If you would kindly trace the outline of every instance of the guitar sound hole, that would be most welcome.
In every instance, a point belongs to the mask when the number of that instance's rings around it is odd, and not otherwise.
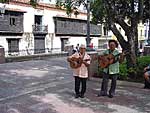
[[[77,61],[78,65],[80,62],[81,61]]]

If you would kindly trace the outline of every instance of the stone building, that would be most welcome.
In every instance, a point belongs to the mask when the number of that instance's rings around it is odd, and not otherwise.
[[[72,45],[76,46],[78,44],[86,44],[86,31],[87,15],[85,11],[81,12],[76,17],[73,13],[71,17],[68,17],[65,10],[56,7],[55,2],[52,0],[48,3],[49,2],[40,1],[36,7],[34,7],[29,4],[30,0],[12,0],[8,3],[0,3],[0,45],[4,47],[6,56],[14,55],[18,56],[19,55],[27,55],[56,52],[63,52],[66,45]],[[100,26],[92,24],[91,25],[91,30],[90,34],[91,42],[96,47],[98,47],[98,38],[99,38],[101,34],[101,30]]]

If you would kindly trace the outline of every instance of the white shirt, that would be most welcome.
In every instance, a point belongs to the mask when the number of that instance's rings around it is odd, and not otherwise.
[[[82,63],[81,67],[77,68],[78,69],[73,69],[73,76],[77,76],[83,78],[88,78],[88,69],[85,65],[85,64]],[[91,58],[86,52],[83,59],[83,60],[87,60],[88,58],[88,61],[86,61],[89,65],[90,63]],[[83,57],[80,53],[76,52],[76,53],[68,57],[70,58],[74,57],[78,58],[81,57],[82,58]]]

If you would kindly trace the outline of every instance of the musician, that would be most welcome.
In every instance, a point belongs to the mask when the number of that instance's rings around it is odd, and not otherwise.
[[[120,54],[118,50],[117,49],[118,45],[117,41],[113,40],[109,40],[108,45],[109,45],[109,49],[105,50],[103,53],[104,57],[105,55],[109,55],[111,54],[114,58],[115,59],[110,59],[109,64],[107,67],[103,68],[103,78],[101,88],[100,94],[99,92],[98,97],[101,96],[107,96],[111,98],[113,98],[114,94],[115,96],[116,83],[119,72],[119,62],[122,62],[124,58],[123,55],[124,55],[123,53],[120,57]],[[108,82],[110,77],[111,79],[111,87],[109,91],[109,93],[107,93],[108,87]]]
[[[144,75],[143,75],[145,80],[145,84],[144,88],[146,88],[150,89],[150,63],[148,66],[144,68]]]
[[[72,62],[73,57],[74,58],[78,58],[82,59],[82,62],[79,63],[81,63],[80,67],[76,68],[73,68],[73,75],[75,79],[75,98],[80,98],[78,97],[83,98],[84,98],[84,95],[86,91],[86,83],[88,76],[88,67],[90,64],[90,59],[91,59],[89,55],[86,53],[86,49],[85,45],[82,44],[79,48],[79,52],[76,52],[76,53],[72,55],[67,58],[68,62]],[[81,91],[80,88],[80,83],[81,85]]]

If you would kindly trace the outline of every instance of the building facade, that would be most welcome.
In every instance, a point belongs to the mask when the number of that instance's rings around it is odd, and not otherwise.
[[[60,52],[64,51],[65,46],[69,44],[69,45],[86,44],[86,34],[87,34],[86,30],[87,14],[84,12],[80,12],[77,16],[72,14],[72,16],[68,17],[65,10],[59,8],[54,5],[54,1],[50,1],[53,3],[47,3],[43,1],[38,3],[39,4],[35,7],[29,4],[29,0],[11,0],[8,5],[7,3],[4,4],[0,3],[0,7],[5,10],[0,10],[1,11],[0,16],[0,45],[4,47],[6,56],[14,55],[18,56],[21,55],[29,55],[43,53],[56,52]],[[101,27],[93,24],[90,24],[91,31],[90,32],[91,43],[96,47],[98,46],[98,38],[99,38],[101,34]]]

